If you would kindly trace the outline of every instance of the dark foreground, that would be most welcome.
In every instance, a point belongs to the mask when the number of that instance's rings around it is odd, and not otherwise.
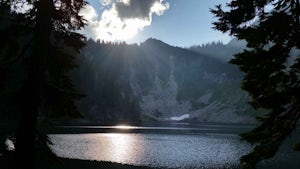
[[[50,158],[45,158],[36,160],[36,169],[162,169],[160,168],[156,168],[141,166],[135,166],[123,164],[108,162],[91,161],[87,160],[81,160],[64,158],[56,157],[48,157]],[[12,154],[7,154],[9,155],[0,155],[0,169],[11,169],[13,164],[12,159]]]

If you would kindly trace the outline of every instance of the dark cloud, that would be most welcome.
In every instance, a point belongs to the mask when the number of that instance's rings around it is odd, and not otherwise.
[[[160,3],[160,0],[129,0],[129,2],[128,3],[120,2],[115,3],[115,6],[116,10],[118,13],[119,18],[124,19],[138,18],[141,19],[146,20],[150,20],[151,11],[151,7],[156,3]]]

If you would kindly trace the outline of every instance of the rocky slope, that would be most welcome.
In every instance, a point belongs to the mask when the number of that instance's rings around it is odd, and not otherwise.
[[[249,99],[246,93],[239,88],[240,83],[242,76],[241,72],[234,66],[207,53],[203,54],[194,50],[173,47],[165,43],[155,39],[149,39],[140,45],[114,44],[105,44],[88,41],[82,57],[79,61],[80,67],[74,74],[76,85],[88,96],[79,103],[79,107],[86,113],[86,117],[101,122],[132,122],[153,120],[160,121],[182,121],[236,123],[250,123],[254,122],[254,118],[253,111],[247,103]],[[213,54],[213,50],[209,53]]]

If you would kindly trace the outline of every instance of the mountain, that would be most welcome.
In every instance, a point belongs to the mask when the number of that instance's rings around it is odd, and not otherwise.
[[[226,46],[230,48],[230,47],[233,48],[237,48],[242,49],[246,48],[247,44],[248,43],[244,40],[239,40],[236,38],[233,39],[226,44]]]
[[[236,39],[232,39],[228,44],[224,44],[221,42],[214,42],[206,44],[195,46],[190,47],[189,49],[202,55],[204,55],[215,58],[219,60],[224,62],[228,62],[233,56],[233,55],[238,53],[242,51],[246,46],[246,44],[242,41],[240,41]]]
[[[77,104],[88,119],[101,123],[141,123],[149,121],[179,121],[202,122],[243,123],[254,123],[253,109],[247,103],[249,99],[248,94],[240,89],[240,82],[243,74],[236,67],[221,60],[216,56],[212,58],[213,52],[202,54],[194,50],[171,46],[157,39],[149,39],[140,44],[128,45],[124,43],[115,44],[95,42],[91,40],[87,41],[87,45],[83,51],[83,55],[78,62],[80,68],[74,72],[74,79],[78,88],[88,96]],[[219,50],[215,55],[221,53]]]

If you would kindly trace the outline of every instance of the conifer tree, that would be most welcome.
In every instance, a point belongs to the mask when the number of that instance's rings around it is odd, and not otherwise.
[[[215,29],[234,36],[240,40],[245,40],[247,43],[247,48],[242,52],[236,55],[230,62],[237,65],[245,74],[242,83],[242,89],[246,90],[251,97],[251,105],[257,109],[261,108],[266,109],[268,113],[257,118],[260,122],[259,126],[247,133],[241,134],[242,139],[256,145],[252,152],[242,157],[241,161],[246,168],[255,168],[256,164],[261,160],[273,157],[275,155],[283,141],[293,132],[300,117],[300,39],[300,0],[232,0],[227,6],[227,10],[224,10],[220,4],[210,11],[219,19],[213,23]],[[295,149],[300,148],[296,144]]]
[[[16,104],[12,104],[13,99],[19,87],[20,75],[21,71],[20,61],[19,63],[21,52],[22,52],[21,48],[21,39],[22,30],[24,30],[24,24],[19,21],[24,19],[23,15],[11,12],[10,4],[6,1],[0,1],[0,38],[2,39],[2,43],[0,43],[0,112],[1,122],[5,122],[8,117],[16,118]]]
[[[84,27],[84,20],[78,13],[86,3],[84,0],[20,0],[22,1],[5,0],[1,1],[2,6],[9,6],[10,14],[13,19],[15,14],[19,13],[22,17],[21,21],[16,27],[16,35],[12,40],[20,43],[20,52],[17,53],[17,60],[13,64],[21,65],[18,70],[22,70],[24,77],[20,81],[21,85],[20,89],[16,89],[16,97],[10,106],[16,106],[21,115],[19,125],[16,134],[15,164],[15,168],[19,168],[18,164],[22,164],[22,168],[33,168],[36,141],[37,121],[39,115],[50,116],[66,116],[64,115],[81,116],[75,105],[75,101],[83,97],[74,88],[70,75],[70,71],[77,66],[74,59],[79,55],[81,49],[84,45],[84,37],[75,31]],[[18,12],[18,7],[25,5],[28,9]],[[2,31],[1,36],[5,36],[5,31]],[[7,46],[3,46],[4,49],[11,49]],[[1,58],[5,58],[3,53],[1,53]]]

